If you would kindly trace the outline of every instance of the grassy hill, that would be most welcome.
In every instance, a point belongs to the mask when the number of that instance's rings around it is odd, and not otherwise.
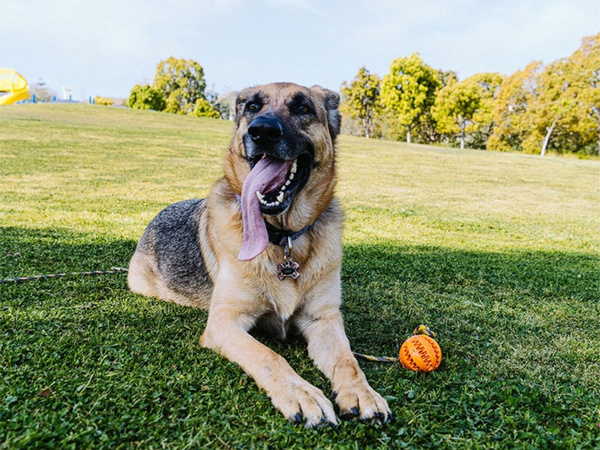
[[[202,447],[337,448],[389,447],[596,447],[600,445],[600,162],[430,147],[341,136],[339,142],[340,180],[337,193],[346,209],[343,309],[349,339],[357,352],[394,356],[414,327],[424,322],[437,332],[445,356],[439,371],[424,376],[393,366],[361,363],[372,385],[387,398],[397,419],[385,428],[345,422],[338,429],[305,430],[287,423],[239,367],[198,346],[207,313],[137,296],[127,291],[124,274],[0,284],[0,448],[58,447],[63,448],[103,447],[182,448]],[[125,267],[145,226],[165,205],[186,198],[203,197],[220,175],[232,125],[222,121],[103,107],[43,104],[0,107],[0,278]],[[302,340],[280,343],[268,339],[263,341],[282,354],[301,375],[330,394],[330,388],[322,375],[311,365]]]

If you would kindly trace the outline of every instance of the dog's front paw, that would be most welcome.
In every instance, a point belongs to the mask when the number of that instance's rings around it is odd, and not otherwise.
[[[376,424],[382,424],[387,422],[392,419],[392,414],[386,400],[365,382],[347,383],[338,387],[334,392],[335,400],[339,407],[340,411],[340,419],[347,420],[357,418],[361,421]]]
[[[269,392],[272,402],[276,408],[280,410],[289,421],[293,423],[304,423],[305,427],[309,428],[321,425],[326,425],[337,426],[337,420],[333,406],[330,400],[325,397],[322,391],[301,379],[293,382],[286,386],[279,387],[273,392]]]

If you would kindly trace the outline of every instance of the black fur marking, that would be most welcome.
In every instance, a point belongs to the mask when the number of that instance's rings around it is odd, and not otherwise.
[[[167,287],[190,298],[203,298],[212,291],[212,281],[209,276],[201,252],[198,235],[200,218],[206,208],[205,199],[194,199],[175,203],[167,207],[158,214],[148,226],[138,245],[142,252],[149,254],[154,253],[159,272]]]

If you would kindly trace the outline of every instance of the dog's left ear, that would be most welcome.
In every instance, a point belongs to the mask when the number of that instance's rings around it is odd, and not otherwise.
[[[340,101],[340,97],[338,93],[321,87],[322,86],[313,86],[311,89],[319,93],[323,97],[324,103],[327,113],[328,124],[330,133],[333,139],[340,133],[341,125],[341,115],[338,109]]]

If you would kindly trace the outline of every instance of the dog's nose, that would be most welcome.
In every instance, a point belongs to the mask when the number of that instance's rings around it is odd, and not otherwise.
[[[263,116],[261,117],[257,117],[251,121],[248,129],[248,133],[254,143],[261,145],[268,144],[272,144],[280,140],[283,136],[283,128],[280,122],[276,118]]]

